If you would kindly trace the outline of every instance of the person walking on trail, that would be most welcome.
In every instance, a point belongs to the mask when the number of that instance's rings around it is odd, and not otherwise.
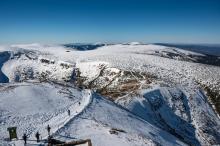
[[[24,133],[22,137],[24,141],[25,146],[27,143],[27,135],[25,134]]]
[[[50,137],[50,132],[51,128],[48,124],[47,128],[48,134]]]
[[[40,135],[38,131],[35,135],[35,136],[37,140],[37,142],[40,142]]]
[[[68,108],[68,114],[70,117],[70,110]]]

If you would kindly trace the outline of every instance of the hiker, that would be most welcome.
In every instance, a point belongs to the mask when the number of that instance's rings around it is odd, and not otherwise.
[[[68,114],[70,117],[70,110],[68,108]]]
[[[82,102],[78,102],[79,106],[81,103]]]
[[[37,142],[40,142],[40,135],[38,131],[35,135],[35,136],[37,140]]]
[[[23,134],[23,137],[22,137],[24,141],[24,142],[26,146],[27,140],[27,135],[25,134]]]
[[[50,137],[50,132],[51,128],[48,124],[47,128],[48,134]]]

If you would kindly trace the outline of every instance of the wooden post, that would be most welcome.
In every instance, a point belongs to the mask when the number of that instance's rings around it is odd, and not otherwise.
[[[76,146],[81,144],[85,144],[88,143],[88,146],[92,146],[92,144],[91,139],[85,139],[87,140],[82,140],[74,141],[62,144],[58,144],[55,146]]]

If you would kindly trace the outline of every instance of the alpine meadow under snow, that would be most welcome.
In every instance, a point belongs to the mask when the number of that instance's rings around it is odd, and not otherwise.
[[[220,145],[220,57],[212,54],[207,54],[182,49],[167,45],[143,44],[137,42],[122,44],[80,44],[50,45],[31,44],[0,46],[0,145],[4,146],[11,145],[19,146],[24,144],[22,137],[25,132],[28,138],[27,144],[40,145],[47,145],[48,134],[46,128],[50,124],[52,138],[62,142],[68,142],[86,139],[91,139],[92,145],[97,146],[129,146],[162,145],[166,146],[177,145],[191,145],[195,146]],[[7,128],[17,126],[18,139],[10,141]],[[35,140],[35,132],[40,132],[41,141],[38,144]]]

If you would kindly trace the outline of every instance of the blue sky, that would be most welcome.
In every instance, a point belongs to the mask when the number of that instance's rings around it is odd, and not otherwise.
[[[138,41],[150,43],[162,43],[166,42],[173,43],[220,43],[220,0],[0,0],[0,44],[17,43],[32,43],[36,42],[41,43],[57,43],[80,42],[123,42]]]

